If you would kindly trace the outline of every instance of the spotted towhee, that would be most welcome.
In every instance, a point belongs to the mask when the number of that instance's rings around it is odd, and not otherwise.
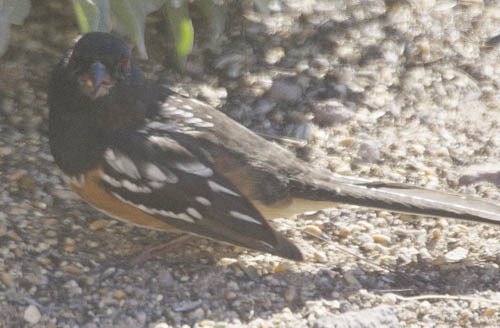
[[[54,70],[49,87],[50,125],[50,147],[55,160],[71,187],[88,203],[111,216],[143,227],[186,232],[296,260],[304,258],[298,248],[270,226],[265,220],[330,207],[343,203],[431,216],[449,217],[496,224],[500,224],[500,206],[488,201],[423,189],[407,185],[377,182],[335,175],[328,171],[312,167],[283,148],[262,138],[205,103],[182,96],[144,78],[125,44],[112,34],[88,33],[79,39],[73,49]]]

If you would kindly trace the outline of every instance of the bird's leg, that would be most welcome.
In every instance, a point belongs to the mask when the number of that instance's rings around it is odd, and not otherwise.
[[[146,249],[141,252],[133,257],[129,263],[130,267],[134,267],[147,261],[156,255],[168,249],[169,251],[183,244],[194,236],[187,234],[182,234],[166,242],[161,243]]]

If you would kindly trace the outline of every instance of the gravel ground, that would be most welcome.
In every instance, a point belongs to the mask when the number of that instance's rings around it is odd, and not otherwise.
[[[67,2],[33,1],[33,8],[24,26],[13,28],[9,50],[0,61],[0,327],[8,327],[266,327],[499,327],[500,318],[499,228],[450,220],[424,218],[351,207],[341,207],[274,221],[305,252],[305,263],[294,263],[271,256],[198,239],[131,269],[126,263],[136,254],[155,243],[172,238],[171,234],[148,231],[112,221],[85,205],[62,183],[48,149],[46,84],[50,71],[78,33]],[[173,88],[211,103],[254,130],[270,135],[288,136],[304,141],[290,145],[313,165],[328,167],[338,173],[402,182],[498,199],[500,136],[500,59],[496,36],[500,34],[500,5],[494,0],[409,0],[405,1],[357,0],[270,1],[270,13],[257,12],[250,1],[233,1],[229,7],[228,28],[216,46],[196,48],[183,75],[168,68],[158,17],[151,17],[147,36],[151,60],[139,62],[152,78],[171,84]]]

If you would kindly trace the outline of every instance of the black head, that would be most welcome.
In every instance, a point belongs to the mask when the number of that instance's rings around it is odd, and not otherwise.
[[[121,83],[128,83],[142,78],[141,74],[135,67],[130,51],[124,42],[120,39],[108,33],[97,32],[93,32],[84,35],[77,41],[73,49],[65,60],[66,71],[72,75],[72,79],[77,81],[81,92],[93,100],[108,95],[115,86]]]
[[[126,44],[119,38],[109,33],[97,32],[91,32],[80,37],[74,45],[72,56],[76,56],[80,58],[94,60],[100,60],[112,62],[119,60],[126,60],[130,58],[130,52]]]
[[[144,79],[140,70],[134,63],[132,56],[124,42],[111,34],[94,32],[86,34],[79,39],[68,54],[55,68],[51,76],[48,91],[48,101],[50,109],[49,120],[49,136],[52,153],[59,166],[69,173],[79,172],[83,168],[94,167],[105,148],[116,136],[133,131],[142,124],[145,116],[156,108],[151,104],[156,104],[156,86]]]

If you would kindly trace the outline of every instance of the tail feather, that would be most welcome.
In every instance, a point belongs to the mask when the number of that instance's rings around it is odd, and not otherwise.
[[[302,197],[318,201],[326,201],[387,210],[391,211],[430,216],[453,218],[492,224],[500,225],[500,204],[491,201],[470,196],[449,193],[421,188],[409,185],[394,183],[375,182],[361,179],[335,175],[331,175],[328,181],[323,178],[315,179],[310,179],[307,188],[302,187],[300,192]]]

